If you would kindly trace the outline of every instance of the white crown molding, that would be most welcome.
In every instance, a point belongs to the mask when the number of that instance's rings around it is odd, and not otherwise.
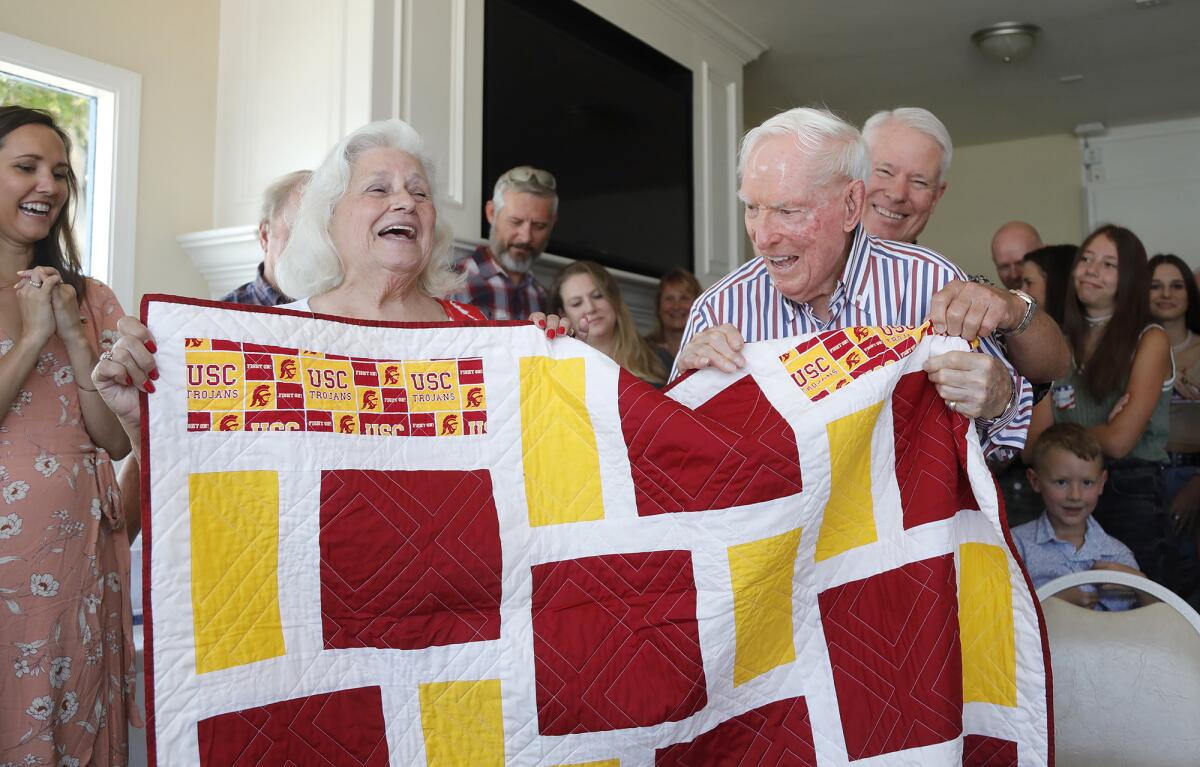
[[[679,22],[733,54],[744,65],[755,60],[768,49],[768,45],[718,11],[703,0],[645,0],[648,4],[656,7]]]
[[[208,284],[208,297],[216,299],[227,294],[235,288],[255,278],[256,269],[262,258],[262,252],[258,243],[256,226],[249,225],[186,233],[176,238]],[[643,332],[647,332],[654,327],[654,296],[659,281],[655,278],[615,269],[609,269],[621,287],[622,294],[636,323]],[[546,286],[551,285],[559,271],[574,260],[545,252],[534,264],[534,275]],[[463,257],[488,241],[474,238],[455,238],[453,247]]]

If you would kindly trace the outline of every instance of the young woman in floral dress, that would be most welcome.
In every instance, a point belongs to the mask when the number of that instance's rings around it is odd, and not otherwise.
[[[93,387],[90,374],[99,354],[114,341],[116,323],[123,313],[113,293],[100,282],[83,277],[69,227],[69,207],[77,185],[68,162],[69,140],[48,114],[17,106],[0,107],[0,414],[0,669],[0,765],[34,765],[116,767],[127,764],[127,723],[133,717],[134,653],[128,592],[129,546],[111,461],[130,452],[128,439]]]

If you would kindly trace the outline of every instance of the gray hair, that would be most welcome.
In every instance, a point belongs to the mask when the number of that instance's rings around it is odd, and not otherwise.
[[[495,212],[499,212],[504,207],[504,197],[506,192],[510,191],[518,193],[525,193],[552,200],[552,213],[557,214],[559,199],[556,189],[542,184],[534,176],[519,182],[508,177],[511,170],[500,176],[501,177],[495,182],[492,200]]]
[[[858,130],[852,125],[825,108],[799,107],[777,114],[746,133],[740,146],[738,158],[738,176],[742,177],[749,157],[762,139],[774,136],[791,136],[809,158],[816,161],[820,182],[825,185],[840,177],[849,180],[866,180],[870,167],[867,146]]]
[[[868,145],[872,145],[875,134],[886,124],[892,122],[917,131],[927,136],[940,146],[941,152],[941,160],[939,170],[939,181],[944,180],[952,159],[953,147],[950,135],[944,124],[932,113],[924,108],[914,107],[902,107],[894,109],[876,112],[863,125],[862,133]]]
[[[264,191],[259,223],[268,223],[275,217],[294,191],[308,183],[312,175],[312,170],[297,170],[282,176],[271,182]]]
[[[346,192],[352,173],[352,168],[361,152],[376,148],[391,148],[410,154],[423,165],[436,201],[437,189],[433,162],[424,152],[422,139],[412,127],[399,119],[372,122],[349,134],[334,147],[314,172],[301,200],[292,227],[291,237],[276,269],[276,280],[280,289],[289,296],[309,297],[325,293],[340,285],[344,278],[344,267],[330,237],[329,228],[334,208]],[[455,291],[463,283],[463,276],[453,271],[453,237],[450,227],[438,216],[433,234],[432,256],[419,277],[419,287],[431,296],[440,297]]]

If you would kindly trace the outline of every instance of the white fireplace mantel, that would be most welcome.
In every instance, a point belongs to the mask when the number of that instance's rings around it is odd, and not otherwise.
[[[206,281],[210,298],[218,299],[242,284],[255,278],[262,254],[257,238],[257,226],[241,226],[190,233],[180,236],[178,240]],[[654,327],[654,298],[658,279],[619,270],[610,270],[619,283],[622,294],[641,333],[649,333]],[[559,270],[572,261],[568,258],[544,253],[535,264],[534,273],[538,280],[549,288]],[[462,257],[484,242],[477,239],[455,239],[455,251]]]

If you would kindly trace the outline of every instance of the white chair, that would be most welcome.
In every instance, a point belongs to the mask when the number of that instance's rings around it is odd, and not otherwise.
[[[1200,764],[1200,616],[1183,600],[1159,584],[1128,573],[1094,570],[1059,577],[1037,589],[1048,631],[1053,679],[1056,761],[1058,767],[1195,767]],[[1151,595],[1161,602],[1123,612],[1094,611],[1050,596],[1081,584],[1120,584]]]

